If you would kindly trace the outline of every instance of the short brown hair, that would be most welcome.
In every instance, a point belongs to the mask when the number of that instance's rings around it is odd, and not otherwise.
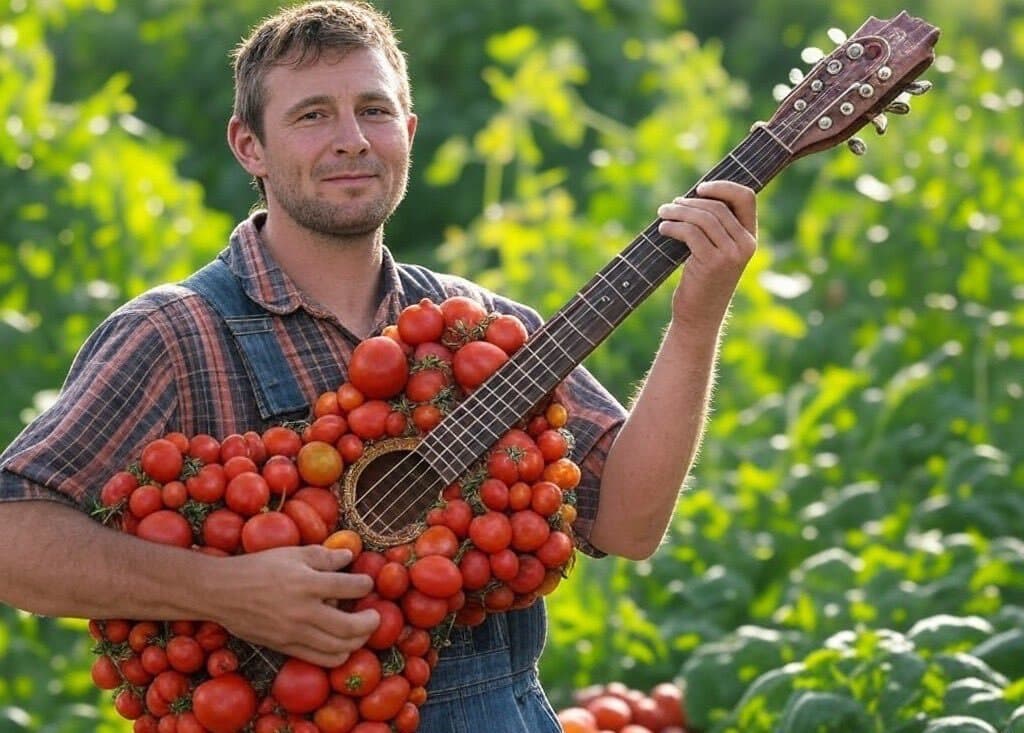
[[[283,9],[262,21],[233,52],[235,88],[234,113],[260,140],[263,135],[263,113],[265,105],[264,77],[272,66],[285,63],[297,66],[314,62],[325,52],[346,52],[358,48],[379,49],[396,72],[400,81],[400,101],[406,112],[411,111],[411,97],[405,56],[399,48],[395,32],[388,18],[369,4],[360,0],[318,0]]]

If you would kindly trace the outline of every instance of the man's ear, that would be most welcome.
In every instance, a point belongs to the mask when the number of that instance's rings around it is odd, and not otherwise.
[[[255,177],[260,178],[266,176],[262,144],[254,132],[236,116],[232,116],[228,124],[227,133],[228,144],[240,165],[250,174]]]

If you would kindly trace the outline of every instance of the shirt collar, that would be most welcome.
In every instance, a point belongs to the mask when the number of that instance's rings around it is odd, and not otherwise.
[[[261,235],[267,212],[258,210],[237,225],[231,236],[226,259],[231,270],[239,279],[248,297],[272,314],[285,315],[302,308],[317,317],[333,319],[333,315],[307,296],[282,269],[264,245]],[[387,247],[383,247],[381,283],[378,307],[375,318],[378,332],[385,325],[395,322],[405,300],[396,262]]]

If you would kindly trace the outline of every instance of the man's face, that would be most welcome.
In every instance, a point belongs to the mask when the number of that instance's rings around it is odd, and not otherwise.
[[[271,215],[284,214],[306,229],[328,236],[358,236],[376,231],[389,217],[403,197],[407,186],[411,144],[416,125],[416,116],[406,113],[399,101],[399,79],[380,51],[358,48],[342,56],[325,54],[315,63],[296,67],[288,65],[274,66],[264,79],[266,101],[262,147],[262,171],[255,173],[263,178]]]

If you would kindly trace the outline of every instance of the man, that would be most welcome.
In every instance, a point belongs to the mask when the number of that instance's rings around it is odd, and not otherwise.
[[[358,598],[373,588],[367,576],[334,572],[349,564],[349,552],[318,547],[286,548],[222,559],[151,543],[105,528],[79,511],[110,476],[138,455],[144,443],[171,430],[219,436],[265,427],[268,416],[254,397],[242,357],[218,313],[190,288],[165,285],[123,306],[94,333],[80,353],[56,404],[18,436],[0,461],[0,520],[5,528],[0,564],[0,601],[41,614],[96,618],[215,619],[242,638],[330,668],[364,643],[379,621],[376,612],[348,613],[325,601]],[[244,295],[273,323],[273,335],[309,404],[322,391],[339,386],[353,345],[395,319],[401,307],[429,293],[430,287],[393,261],[383,242],[383,225],[404,197],[417,118],[413,113],[404,58],[386,19],[367,5],[338,1],[312,3],[284,11],[263,23],[239,48],[235,60],[236,101],[227,140],[239,163],[258,183],[267,208],[239,224],[223,257]],[[755,250],[755,201],[750,189],[715,181],[699,188],[700,198],[678,199],[659,208],[662,234],[687,242],[692,251],[673,299],[672,318],[646,380],[628,415],[581,369],[558,392],[584,434],[576,459],[585,467],[577,528],[586,550],[640,560],[658,548],[701,437],[721,324],[740,275]],[[536,660],[545,639],[542,603],[531,609],[492,616],[479,630],[458,632],[433,675],[421,730],[559,730],[536,679]],[[534,312],[457,278],[429,273],[425,278],[446,295],[465,294],[538,325]]]

